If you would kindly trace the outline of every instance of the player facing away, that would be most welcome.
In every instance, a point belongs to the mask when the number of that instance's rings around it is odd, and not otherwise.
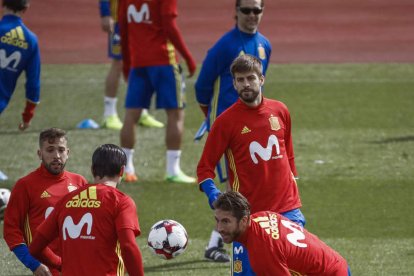
[[[101,27],[104,32],[108,33],[108,56],[111,60],[110,68],[105,81],[104,112],[104,119],[102,125],[105,128],[119,130],[122,128],[122,123],[117,113],[117,95],[122,72],[122,59],[120,39],[119,26],[117,22],[117,14],[118,0],[100,0],[99,4],[101,20]],[[162,128],[164,124],[158,121],[144,109],[138,124],[149,128],[150,127]]]
[[[39,136],[39,147],[37,154],[41,162],[40,167],[17,181],[12,190],[9,202],[6,209],[4,221],[4,238],[9,248],[23,264],[37,275],[41,275],[49,271],[47,267],[29,253],[28,245],[32,242],[32,238],[36,233],[38,227],[50,213],[54,208],[56,203],[65,195],[87,184],[86,179],[80,175],[65,171],[65,167],[69,154],[68,142],[65,131],[55,128],[50,128],[41,132]],[[57,256],[61,254],[57,240],[51,243],[50,247]],[[50,269],[53,275],[59,275],[59,272],[55,269]]]
[[[207,138],[202,155],[197,167],[198,182],[202,191],[207,195],[210,207],[220,193],[214,183],[215,173],[215,165],[224,153],[229,165],[229,189],[239,192],[247,197],[252,207],[252,212],[256,212],[268,210],[281,213],[285,216],[303,226],[306,220],[300,210],[301,203],[295,178],[296,172],[291,131],[291,119],[287,107],[281,102],[263,97],[261,89],[264,83],[265,79],[262,73],[262,65],[259,58],[249,55],[241,55],[235,59],[231,66],[234,87],[238,92],[239,100],[220,115],[215,121]],[[242,245],[235,243],[233,245],[233,264],[243,264],[232,267],[234,275],[254,275],[249,266],[247,251],[242,249]]]
[[[229,243],[236,241],[242,243],[249,252],[250,263],[257,276],[288,276],[292,275],[323,276],[346,276],[351,275],[349,268],[345,259],[338,253],[323,242],[316,236],[309,232],[301,226],[293,222],[287,218],[277,213],[269,211],[262,211],[251,214],[249,203],[246,198],[237,192],[231,191],[221,194],[213,204],[214,208],[214,212],[218,230],[222,236],[225,243]]]
[[[19,125],[19,130],[24,130],[30,126],[30,122],[33,117],[36,106],[39,102],[40,96],[40,72],[41,68],[40,59],[40,54],[36,35],[29,30],[24,24],[21,17],[29,7],[29,0],[2,0],[3,16],[0,22],[0,115],[6,108],[14,92],[17,81],[22,72],[25,71],[26,75],[26,81],[25,85],[26,95],[26,105],[22,115],[22,121]]]
[[[156,92],[156,107],[165,109],[167,116],[166,139],[166,180],[170,182],[187,183],[194,183],[195,179],[183,173],[180,167],[181,146],[184,127],[184,111],[185,103],[184,90],[185,86],[181,70],[178,64],[176,50],[180,53],[186,62],[190,77],[194,74],[196,67],[194,59],[186,46],[176,23],[177,11],[177,0],[154,0],[150,1],[138,0],[119,1],[118,16],[122,46],[124,75],[128,80],[128,85],[125,105],[126,109],[123,127],[120,134],[121,145],[128,157],[125,182],[137,182],[133,160],[135,142],[135,124],[140,118],[142,109],[149,107],[153,93]]]
[[[261,60],[263,68],[263,75],[266,75],[272,49],[269,40],[262,34],[258,30],[261,21],[264,13],[264,0],[235,0],[235,14],[236,23],[235,27],[220,38],[208,52],[203,62],[201,70],[195,85],[196,98],[206,118],[207,130],[211,130],[209,129],[219,115],[237,101],[239,95],[233,85],[233,78],[230,71],[231,64],[236,57],[243,54],[249,54],[257,57]],[[213,230],[207,247],[205,253],[205,257],[210,260],[220,262],[229,261],[228,256],[223,251],[220,245],[221,238],[217,231]],[[221,182],[227,181],[227,169],[223,158],[219,164],[217,171]]]
[[[30,246],[30,251],[34,256],[50,261],[53,265],[60,266],[59,260],[49,252],[42,254],[42,252],[53,239],[59,237],[60,245],[62,252],[61,270],[63,275],[91,276],[109,275],[117,276],[124,275],[126,271],[131,276],[139,276],[144,275],[141,253],[134,238],[140,234],[140,230],[135,203],[130,197],[117,189],[121,181],[126,162],[126,155],[120,147],[112,144],[105,144],[98,147],[93,154],[91,169],[95,184],[88,185],[66,196],[60,200],[51,214],[39,227],[38,232]]]

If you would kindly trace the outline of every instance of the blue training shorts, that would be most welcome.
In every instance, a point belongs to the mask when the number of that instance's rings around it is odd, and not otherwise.
[[[184,78],[179,65],[163,65],[161,66],[157,66],[139,67],[131,69],[129,75],[127,93],[125,103],[125,108],[144,108],[148,109],[150,107],[152,95],[156,92],[156,108],[161,109],[170,109],[185,108],[185,87]]]
[[[113,33],[109,33],[108,38],[108,57],[112,58],[113,59],[120,60],[122,59],[121,48],[121,40],[118,23],[117,22],[114,26],[114,31]]]
[[[231,275],[238,276],[252,276],[257,275],[253,271],[250,264],[248,257],[248,253],[247,249],[241,244],[237,242],[233,242],[232,246],[233,250],[232,254],[233,256],[232,260],[233,260],[231,267]],[[295,209],[281,214],[292,221],[304,227],[306,221],[300,209]]]

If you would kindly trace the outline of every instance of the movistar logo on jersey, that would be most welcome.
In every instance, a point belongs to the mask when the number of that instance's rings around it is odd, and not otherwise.
[[[99,208],[101,204],[101,201],[97,200],[97,195],[96,186],[92,186],[82,191],[77,195],[73,197],[72,198],[71,200],[66,203],[66,208]]]
[[[21,60],[21,53],[18,51],[13,52],[13,53],[8,56],[7,55],[6,51],[4,49],[0,49],[0,69],[6,69],[6,68],[12,71],[17,71],[17,67],[19,64]]]
[[[75,223],[74,222],[72,217],[71,216],[67,216],[64,221],[63,223],[62,230],[63,240],[67,240],[67,236],[68,236],[72,239],[80,238],[83,239],[90,239],[92,240],[96,238],[94,236],[90,236],[92,229],[93,222],[93,218],[91,213],[85,213],[77,224]],[[86,226],[86,235],[81,235],[81,232],[85,224]]]
[[[149,7],[147,3],[144,3],[138,11],[134,4],[130,4],[128,7],[127,13],[128,23],[131,23],[132,21],[136,23],[147,23],[149,24],[153,22],[150,19],[150,14]]]
[[[279,229],[278,225],[277,216],[276,214],[269,214],[269,216],[257,217],[253,219],[253,221],[259,223],[260,227],[264,229],[265,229],[266,233],[272,236],[273,239],[279,239],[280,235],[279,234]]]
[[[1,43],[7,44],[18,47],[24,49],[28,49],[28,44],[26,41],[23,30],[21,26],[18,26],[8,32],[0,38]]]
[[[283,158],[283,155],[280,154],[280,148],[278,140],[276,136],[272,134],[272,135],[269,136],[267,145],[265,148],[261,146],[258,142],[254,141],[250,143],[249,150],[252,160],[254,164],[258,164],[258,158],[255,156],[258,155],[262,160],[267,161],[271,159],[276,159]],[[273,147],[275,147],[275,153],[277,153],[273,156],[272,157]]]

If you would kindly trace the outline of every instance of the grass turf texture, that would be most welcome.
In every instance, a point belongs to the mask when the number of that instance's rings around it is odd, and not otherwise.
[[[292,117],[296,161],[300,177],[299,186],[308,228],[345,257],[349,262],[353,275],[412,275],[414,271],[414,225],[412,201],[414,197],[414,64],[340,64],[334,65],[271,65],[267,75],[264,93],[269,97],[278,99],[288,104]],[[123,185],[120,189],[133,197],[137,203],[142,235],[137,239],[143,254],[146,275],[228,275],[228,265],[210,263],[203,260],[204,249],[214,225],[214,219],[205,197],[194,185],[164,183],[165,160],[164,129],[147,129],[139,127],[136,148],[135,163],[140,179],[139,183]],[[42,98],[31,127],[26,133],[20,133],[17,129],[24,102],[23,82],[20,83],[8,108],[0,117],[0,170],[9,175],[9,181],[0,182],[1,187],[11,187],[17,179],[38,166],[36,154],[38,134],[44,128],[55,126],[68,131],[71,154],[66,169],[85,175],[90,180],[90,161],[93,150],[101,143],[119,143],[119,133],[107,130],[79,130],[74,127],[81,119],[92,118],[100,123],[102,113],[104,77],[108,69],[107,65],[44,65],[42,75]],[[146,247],[146,238],[152,224],[163,218],[175,219],[186,227],[190,240],[187,251],[175,260],[163,261],[152,255]],[[183,148],[182,167],[185,172],[194,175],[204,141],[197,144],[191,140],[203,118],[194,98],[193,79],[188,80],[186,126]],[[31,275],[8,250],[3,239],[0,239],[0,275]],[[122,85],[118,111],[123,115],[123,101],[125,86]],[[165,122],[164,111],[150,111],[159,119]]]

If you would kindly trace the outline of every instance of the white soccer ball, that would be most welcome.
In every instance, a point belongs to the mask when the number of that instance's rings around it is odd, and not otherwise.
[[[188,236],[186,231],[184,227],[179,223],[173,220],[162,220],[155,223],[151,228],[148,238],[148,245],[152,253],[161,258],[168,260],[176,257],[184,252],[187,246],[188,242]]]
[[[11,194],[10,190],[9,190],[5,188],[0,188],[0,220],[3,220],[4,216],[4,212],[6,208],[9,201],[10,195]]]

